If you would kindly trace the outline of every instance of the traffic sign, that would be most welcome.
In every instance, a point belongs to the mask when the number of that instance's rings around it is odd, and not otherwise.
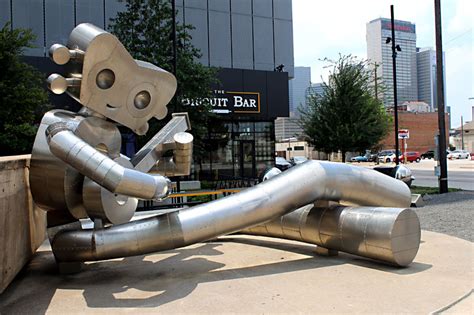
[[[398,138],[401,139],[409,139],[409,130],[407,129],[399,129],[398,134]]]

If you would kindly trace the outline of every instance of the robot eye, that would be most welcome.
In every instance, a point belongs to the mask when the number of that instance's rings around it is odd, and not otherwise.
[[[109,69],[104,69],[99,72],[96,77],[96,85],[100,88],[106,90],[104,89],[109,89],[114,84],[115,80],[115,75],[113,71]]]
[[[151,100],[151,96],[149,92],[144,90],[136,94],[134,101],[134,106],[138,109],[144,109],[149,105]]]

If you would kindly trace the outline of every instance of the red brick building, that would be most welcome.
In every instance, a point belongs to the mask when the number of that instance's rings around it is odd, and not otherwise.
[[[438,133],[438,112],[422,112],[424,113],[416,112],[399,112],[398,116],[399,120],[399,129],[409,129],[409,138],[407,141],[408,146],[406,151],[417,151],[421,153],[431,149],[435,149],[435,142],[434,138]],[[381,143],[382,149],[395,149],[394,138],[394,127],[392,126],[389,133],[385,139]],[[445,113],[446,137],[447,144],[449,140],[449,114]],[[402,141],[400,140],[399,145],[401,151],[402,148]]]

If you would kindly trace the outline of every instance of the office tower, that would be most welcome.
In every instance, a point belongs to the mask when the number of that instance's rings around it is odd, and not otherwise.
[[[418,98],[417,77],[416,54],[416,39],[415,24],[405,21],[395,20],[394,26],[395,32],[396,44],[400,45],[401,51],[397,52],[396,64],[397,68],[397,88],[398,104],[408,101],[416,101]],[[369,22],[366,27],[367,53],[368,58],[372,66],[376,63],[378,66],[378,75],[381,79],[381,83],[385,86],[385,91],[379,94],[382,99],[385,106],[393,106],[394,102],[393,95],[393,68],[391,43],[386,43],[386,39],[391,36],[391,19],[379,18]]]
[[[324,83],[311,83],[311,85],[306,89],[305,94],[306,106],[308,106],[310,101],[312,97],[314,97],[319,96],[317,97],[322,97],[324,93],[323,84]]]
[[[289,97],[290,95],[289,103],[290,117],[294,117],[299,116],[299,112],[298,107],[306,105],[306,90],[311,84],[311,67],[294,67],[294,78],[289,81]]]
[[[436,51],[430,48],[417,48],[417,66],[418,88],[418,100],[426,103],[430,106],[432,111],[435,111],[437,108],[437,90],[436,67]],[[446,101],[446,92],[445,94],[445,100],[446,110],[448,107]],[[445,65],[443,61],[443,67],[445,68]],[[445,82],[445,77],[444,75],[443,81]],[[444,61],[444,52],[443,54],[443,59]],[[443,73],[445,75],[445,70]]]

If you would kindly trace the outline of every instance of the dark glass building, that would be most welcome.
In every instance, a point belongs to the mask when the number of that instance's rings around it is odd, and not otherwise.
[[[195,163],[192,178],[218,180],[255,178],[261,169],[274,164],[274,118],[288,116],[288,79],[294,77],[292,13],[292,0],[175,0],[178,23],[192,24],[194,28],[191,32],[193,46],[201,50],[202,56],[198,61],[206,66],[219,67],[220,86],[212,87],[215,97],[210,101],[220,118],[209,126],[204,157]],[[31,28],[36,35],[35,48],[26,49],[27,61],[46,73],[61,72],[46,56],[50,46],[55,43],[66,44],[70,31],[78,24],[88,22],[107,29],[111,18],[125,9],[125,0],[0,0],[0,25],[10,21],[13,28]],[[50,98],[54,105],[74,110],[77,105],[64,95]],[[188,105],[190,111],[197,105],[190,101]]]
[[[220,86],[214,90],[214,98],[210,100],[214,110],[220,116],[208,128],[206,155],[202,160],[196,162],[194,166],[194,176],[200,179],[215,180],[256,178],[265,168],[274,165],[275,153],[275,137],[274,122],[276,117],[288,116],[288,74],[284,72],[275,72],[251,70],[227,69],[221,69],[219,73]],[[190,112],[197,104],[188,103]]]

